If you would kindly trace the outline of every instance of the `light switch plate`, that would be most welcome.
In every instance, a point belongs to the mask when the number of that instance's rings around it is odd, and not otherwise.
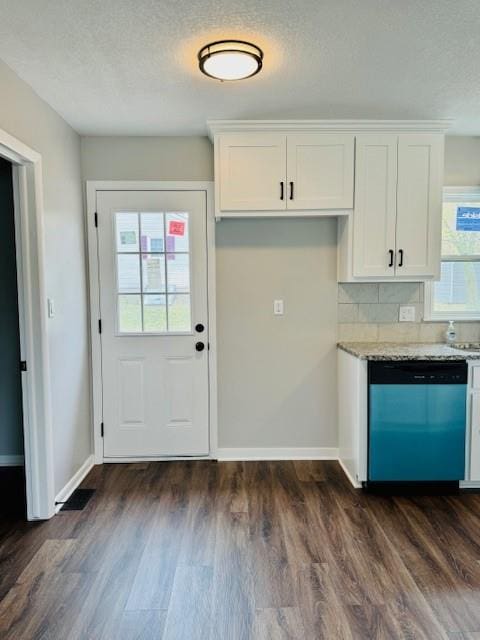
[[[414,306],[400,306],[399,315],[399,322],[415,322],[416,310]]]
[[[273,307],[274,316],[275,315],[283,315],[284,313],[284,302],[281,298],[280,300],[274,300]]]

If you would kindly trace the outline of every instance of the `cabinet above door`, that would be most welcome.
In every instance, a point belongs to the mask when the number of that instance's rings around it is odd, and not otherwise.
[[[217,219],[224,217],[285,217],[334,216],[339,218],[339,278],[347,280],[433,279],[439,271],[439,203],[441,198],[444,135],[451,123],[447,121],[304,120],[266,121],[225,121],[208,121],[209,134],[214,143],[215,171],[215,215]]]
[[[217,206],[223,212],[286,210],[286,138],[283,134],[227,134],[220,137],[215,171],[219,200]]]
[[[354,134],[299,134],[246,132],[242,133],[226,133],[215,137],[216,216],[225,217],[333,215],[345,215],[353,206]]]
[[[287,175],[288,189],[287,210],[301,210],[351,209],[353,205],[354,143],[354,135],[324,134],[296,134],[287,136]]]

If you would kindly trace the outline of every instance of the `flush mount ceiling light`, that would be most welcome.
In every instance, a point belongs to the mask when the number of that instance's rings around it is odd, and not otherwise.
[[[258,73],[262,67],[263,53],[261,49],[255,45],[244,41],[236,40],[224,40],[211,43],[203,47],[198,53],[199,67],[202,72],[208,76],[223,81],[228,81],[244,79],[252,76]]]

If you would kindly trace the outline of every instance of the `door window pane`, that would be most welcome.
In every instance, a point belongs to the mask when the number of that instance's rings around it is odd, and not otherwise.
[[[166,251],[170,253],[177,252],[189,252],[189,246],[188,213],[166,213]]]
[[[139,247],[138,213],[129,212],[120,212],[115,214],[115,217],[117,252],[139,252]]]
[[[167,270],[168,292],[179,293],[188,293],[190,290],[190,277],[189,254],[167,254]]]
[[[123,333],[142,332],[142,318],[141,295],[118,295],[119,331]]]
[[[120,212],[115,214],[116,238],[117,289],[118,307],[118,324],[120,333],[143,333],[191,332],[190,266],[189,241],[189,214],[185,212],[143,212],[139,214],[132,212]]]
[[[164,239],[164,213],[141,213],[141,252],[165,252]]]
[[[140,276],[139,254],[117,254],[118,293],[139,293],[141,289]]]
[[[167,326],[166,295],[143,295],[144,331],[147,332],[167,332]]]
[[[191,330],[190,303],[190,295],[177,294],[173,295],[171,293],[168,297],[168,330],[171,332],[187,332]]]
[[[143,290],[144,293],[162,293],[166,291],[165,282],[165,254],[141,254],[142,268]]]

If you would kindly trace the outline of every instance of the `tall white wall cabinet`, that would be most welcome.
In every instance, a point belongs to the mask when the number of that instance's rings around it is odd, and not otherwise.
[[[208,123],[215,150],[215,212],[217,217],[263,217],[338,216],[338,280],[344,282],[354,281],[429,280],[439,277],[444,149],[444,135],[450,123],[445,121],[212,121]]]
[[[441,243],[441,217],[444,151],[444,135],[434,133],[360,135],[356,136],[355,179],[355,204],[353,214],[349,219],[339,225],[339,277],[341,281],[354,281],[358,279],[373,279],[377,280],[432,279],[439,276]]]

